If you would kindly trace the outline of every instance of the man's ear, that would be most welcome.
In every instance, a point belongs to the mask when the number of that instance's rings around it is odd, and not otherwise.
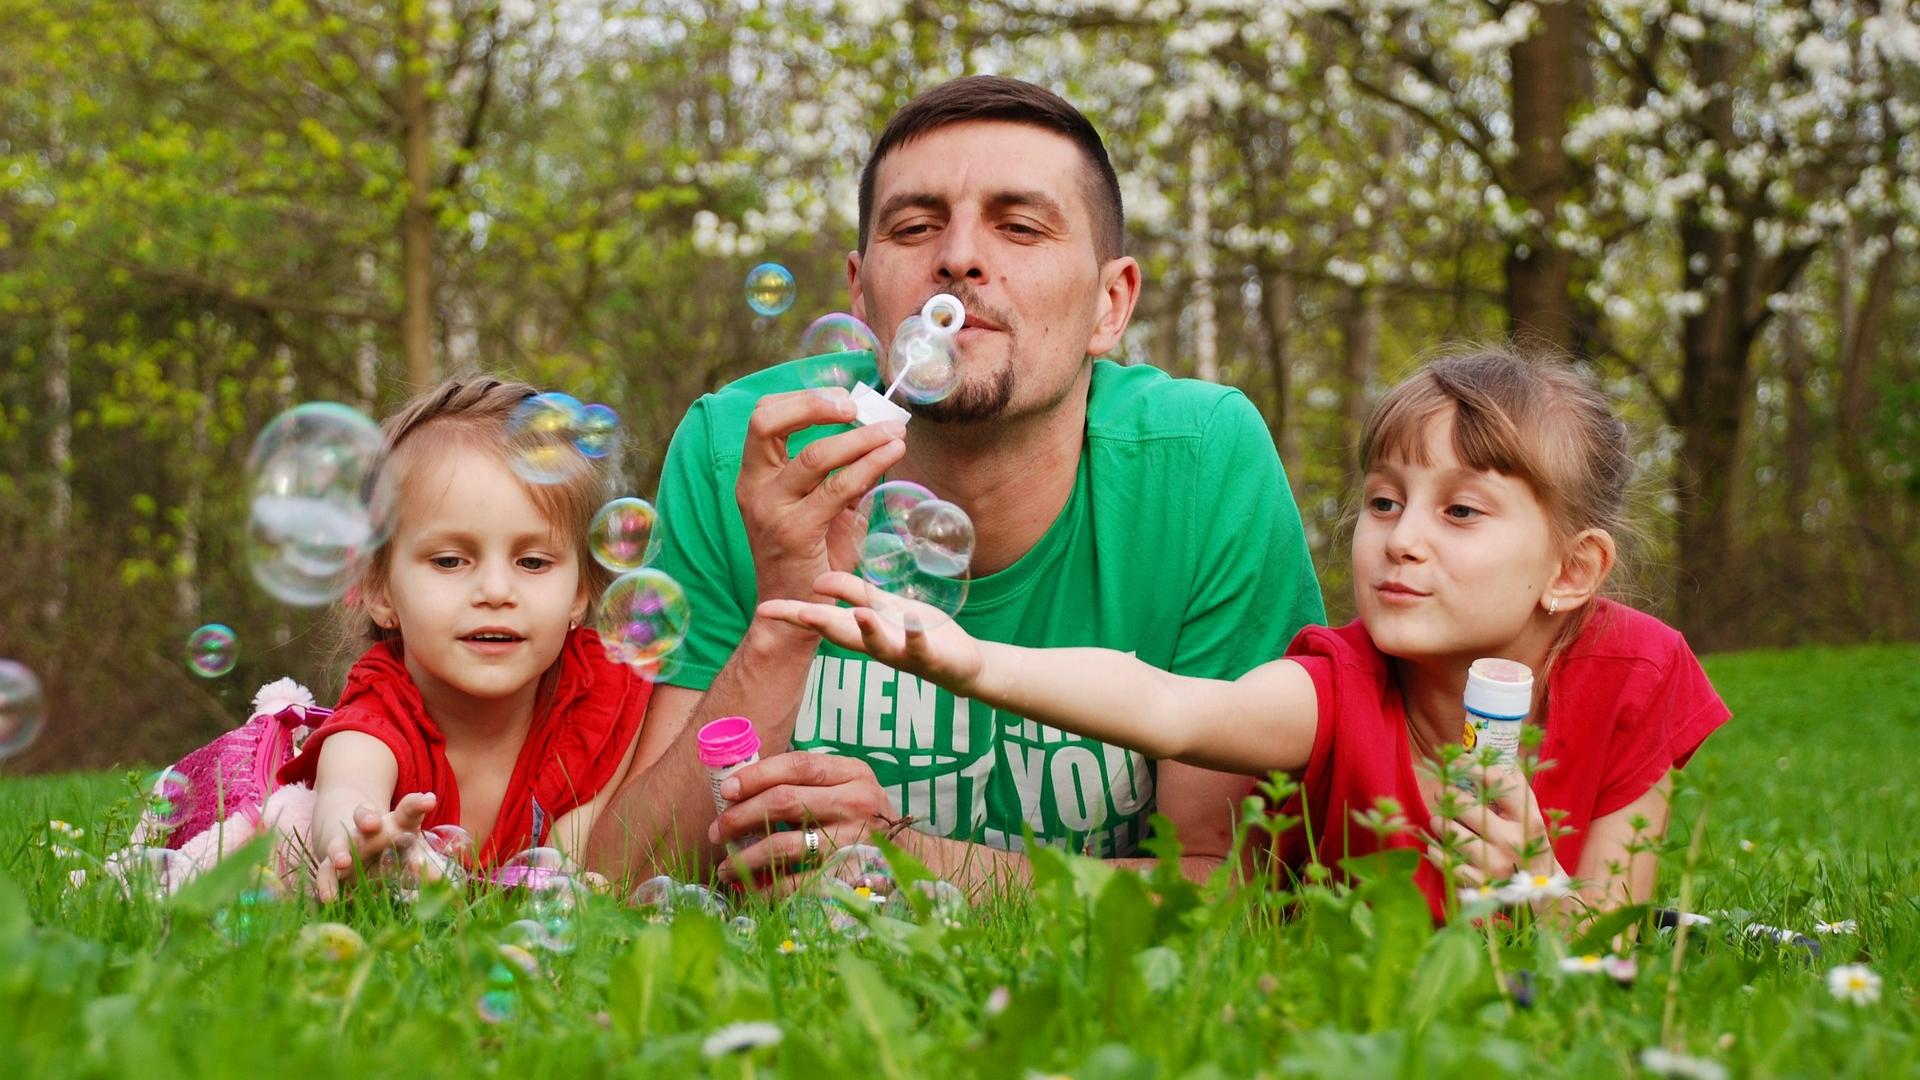
[[[1086,350],[1090,356],[1101,356],[1118,346],[1129,323],[1142,289],[1142,272],[1137,261],[1130,257],[1123,256],[1104,263],[1101,272],[1102,295],[1095,325]]]
[[[865,305],[863,288],[860,275],[863,254],[858,250],[853,250],[847,254],[847,270],[849,294],[849,312],[871,327],[871,320],[868,316]]]
[[[1572,611],[1587,603],[1600,591],[1617,560],[1617,545],[1606,529],[1587,529],[1575,536],[1569,544],[1556,572],[1540,602],[1542,607],[1560,613]]]

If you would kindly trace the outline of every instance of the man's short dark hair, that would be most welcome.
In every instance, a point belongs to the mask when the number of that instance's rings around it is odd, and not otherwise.
[[[1084,189],[1093,223],[1096,255],[1103,261],[1120,256],[1123,246],[1124,216],[1118,180],[1101,138],[1087,117],[1059,95],[1034,84],[999,76],[980,75],[959,78],[940,84],[918,95],[896,113],[881,132],[862,171],[859,188],[859,245],[862,252],[867,248],[878,165],[889,152],[919,136],[951,124],[976,120],[1003,121],[1031,126],[1061,134],[1074,143],[1086,159],[1087,175]]]

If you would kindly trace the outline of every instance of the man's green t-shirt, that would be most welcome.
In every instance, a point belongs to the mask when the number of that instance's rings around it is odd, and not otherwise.
[[[1324,610],[1298,513],[1264,421],[1238,389],[1171,377],[1154,368],[1096,361],[1092,374],[1085,440],[1070,501],[1038,543],[1010,568],[973,580],[957,622],[977,638],[1034,647],[1099,646],[1129,652],[1154,667],[1193,676],[1229,679],[1281,655],[1298,628],[1324,621]],[[897,810],[931,834],[1018,850],[1026,826],[1038,841],[1111,857],[1135,854],[1154,805],[1155,763],[1133,752],[1069,734],[964,698],[824,641],[809,672],[794,734],[793,748],[854,755],[870,763]],[[744,637],[756,601],[755,570],[734,492],[748,421],[761,396],[802,388],[798,362],[750,375],[695,402],[672,439],[657,499],[665,538],[657,565],[684,585],[694,613],[672,684],[704,691]],[[789,453],[846,428],[822,426],[789,439]],[[862,353],[861,378],[873,380],[872,356]]]

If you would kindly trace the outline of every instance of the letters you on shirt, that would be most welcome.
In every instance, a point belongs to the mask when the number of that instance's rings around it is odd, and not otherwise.
[[[971,839],[1007,850],[1021,847],[1023,821],[1043,843],[1066,844],[1094,854],[1132,853],[1143,833],[1141,818],[1151,810],[1155,775],[1146,757],[1102,742],[1081,738],[953,695],[926,681],[862,656],[821,654],[813,659],[793,736],[796,748],[856,755],[870,762],[898,812],[915,818],[915,827],[934,835]]]

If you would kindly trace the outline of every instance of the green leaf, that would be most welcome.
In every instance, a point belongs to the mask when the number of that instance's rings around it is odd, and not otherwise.
[[[632,1040],[639,1041],[649,1036],[657,1003],[663,992],[663,983],[671,973],[672,934],[665,926],[648,926],[641,930],[629,949],[614,961],[609,976],[608,1001],[609,1011],[621,1032]]]
[[[1569,948],[1574,956],[1608,951],[1612,939],[1644,918],[1648,910],[1648,904],[1632,904],[1623,906],[1595,919],[1586,930]]]
[[[1451,1006],[1457,1008],[1479,997],[1474,992],[1483,979],[1486,966],[1483,935],[1469,928],[1455,927],[1436,934],[1427,944],[1412,978],[1412,984],[1402,1009],[1402,1015],[1410,1027],[1417,1032]]]

